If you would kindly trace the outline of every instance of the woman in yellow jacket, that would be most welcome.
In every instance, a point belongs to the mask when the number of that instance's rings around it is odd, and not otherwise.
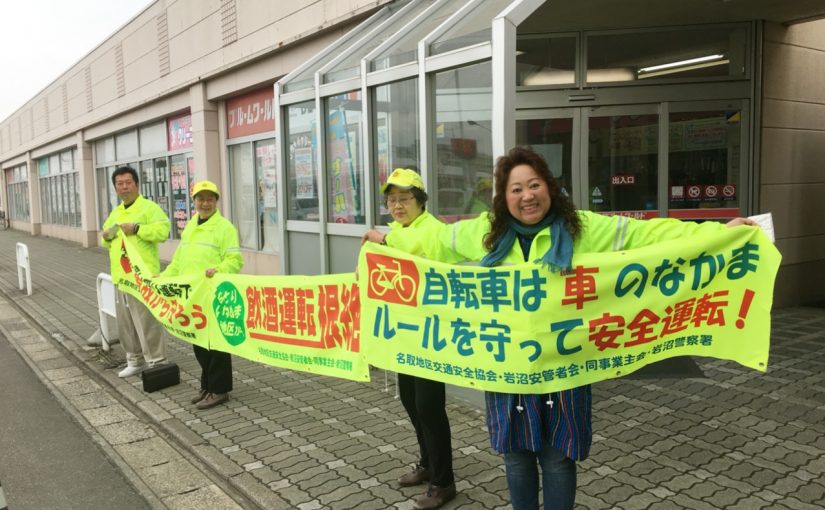
[[[415,429],[420,451],[420,459],[413,469],[399,478],[399,486],[408,487],[428,483],[428,491],[414,503],[414,509],[435,509],[454,498],[456,493],[452,463],[451,432],[445,406],[445,383],[398,373],[398,384],[401,401]],[[427,238],[438,233],[444,224],[425,210],[427,198],[422,179],[414,170],[396,168],[381,189],[385,199],[385,203],[394,221],[389,224],[393,232],[400,230],[415,230],[418,238]],[[439,245],[427,245],[422,244],[407,246],[407,253],[443,262],[454,262],[459,259],[439,249]]]
[[[699,224],[668,219],[640,221],[622,217],[608,217],[576,209],[552,175],[544,159],[530,148],[516,147],[497,160],[495,174],[495,194],[491,211],[476,218],[442,226],[439,231],[420,235],[416,231],[394,230],[385,236],[375,231],[366,233],[363,239],[383,243],[405,251],[412,249],[449,253],[464,260],[479,261],[483,267],[537,261],[555,271],[570,269],[574,253],[619,251],[682,237],[716,231],[726,226],[716,223]],[[549,394],[525,395],[490,392],[485,394],[488,430],[492,447],[504,456],[505,471],[514,510],[538,510],[540,465],[545,510],[573,510],[576,490],[576,462],[587,458],[592,443],[591,391],[589,385]],[[729,227],[745,224],[753,225],[752,219],[738,218],[728,223]]]
[[[202,274],[209,279],[218,272],[225,273],[237,273],[243,265],[238,239],[238,234],[233,224],[223,217],[217,209],[217,202],[220,196],[216,185],[210,181],[203,180],[194,185],[192,194],[197,215],[190,220],[181,235],[181,242],[174,254],[172,261],[160,276],[173,276],[185,274]],[[230,354],[223,352],[211,350],[195,345],[194,353],[202,369],[200,392],[190,401],[199,409],[208,409],[229,400],[229,393],[232,389],[232,371]]]

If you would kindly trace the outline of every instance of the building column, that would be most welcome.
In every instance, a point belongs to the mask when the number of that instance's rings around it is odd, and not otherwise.
[[[42,229],[41,204],[41,200],[39,182],[39,174],[36,160],[32,159],[31,152],[27,152],[26,157],[26,164],[28,173],[29,183],[30,225],[30,234],[36,236],[41,235]]]
[[[83,131],[77,131],[76,136],[76,153],[79,176],[80,204],[81,217],[82,245],[86,247],[96,246],[100,227],[97,215],[96,201],[95,172],[92,154],[93,147],[85,139]]]
[[[226,189],[221,179],[221,142],[219,132],[219,118],[217,105],[207,100],[205,83],[198,83],[190,86],[190,108],[194,159],[195,163],[195,181],[207,179],[216,183],[219,189]]]

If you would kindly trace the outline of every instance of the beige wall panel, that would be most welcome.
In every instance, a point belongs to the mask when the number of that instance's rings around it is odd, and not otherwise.
[[[123,57],[124,65],[128,66],[131,63],[142,58],[149,52],[156,51],[158,39],[157,32],[157,24],[155,18],[151,17],[141,21],[141,25],[135,25],[134,29],[127,35],[121,36],[120,40],[122,45]]]
[[[99,114],[98,110],[116,99],[117,99],[117,80],[115,75],[112,75],[105,79],[106,80],[99,81],[93,85],[92,94],[93,105],[95,110],[95,118]]]
[[[201,23],[203,19],[217,14],[219,20],[221,0],[178,0],[173,2],[167,2],[167,17],[168,35],[170,40],[182,33],[188,31],[195,26]]]
[[[85,78],[83,68],[79,68],[78,71],[71,75],[66,81],[67,87],[67,96],[70,101],[75,98],[81,96],[85,97]],[[73,118],[70,111],[70,119]]]
[[[154,50],[125,66],[124,71],[124,78],[127,95],[133,93],[160,78],[157,52]]]
[[[264,28],[269,29],[271,25],[275,24],[292,15],[310,8],[319,2],[304,0],[290,2],[278,3],[265,0],[247,0],[236,3],[237,21],[237,35],[239,40],[251,34]],[[320,18],[315,18],[316,25]]]
[[[798,183],[825,182],[825,131],[814,131],[765,128],[762,133],[761,160],[761,184],[787,184]]]
[[[316,38],[306,43],[291,48],[238,70],[212,79],[207,82],[207,97],[211,100],[237,95],[237,91],[247,89],[265,83],[272,83],[282,76],[287,74],[328,46],[344,33],[344,31],[335,30],[322,37]],[[246,39],[260,37],[256,35]]]
[[[222,47],[220,12],[212,15],[172,38],[170,34],[169,48],[170,66],[173,73],[190,65],[197,65],[205,74],[216,67],[205,62],[199,62],[199,59],[205,59]],[[219,65],[224,63],[219,61]]]
[[[114,48],[110,48],[96,57],[90,64],[92,87],[95,88],[97,84],[108,79],[116,74],[116,61]],[[85,77],[83,77],[84,81],[84,91],[85,89]]]
[[[66,240],[80,244],[84,241],[87,234],[78,228],[71,228],[62,226],[47,224],[43,223],[41,227],[41,235],[48,237]]]
[[[806,263],[814,261],[819,261],[825,265],[825,234],[820,236],[788,238],[777,240],[776,245],[783,257],[782,263],[787,265],[792,264]]]
[[[775,99],[766,99],[763,101],[762,122],[763,128],[786,128],[825,131],[825,105],[821,104],[799,103]]]
[[[825,301],[825,286],[815,284],[811,286],[811,282],[820,282],[825,281],[825,264],[821,260],[802,264],[783,265],[779,270],[775,284],[774,299],[774,307],[790,306],[805,303],[820,303]]]
[[[80,118],[86,113],[86,99],[85,94],[81,96],[76,96],[73,98],[69,97],[68,104],[70,124],[77,121]]]
[[[811,87],[812,83],[825,83],[825,51],[773,43],[765,43],[763,94],[765,98],[773,99],[777,98],[803,102],[821,104],[825,103],[825,87]]]
[[[370,3],[362,0],[323,0],[323,11],[324,17],[319,19],[330,20],[335,20],[341,18],[359,10]],[[380,2],[372,2],[374,5]]]
[[[814,183],[812,184],[792,184],[762,185],[759,212],[772,212],[777,238],[825,235],[825,224],[822,220],[825,216],[825,183]]]
[[[766,42],[780,42],[793,45],[814,48],[825,49],[825,19],[805,23],[787,26],[788,27],[775,23],[765,23],[764,38]]]
[[[25,143],[31,139],[31,123],[30,106],[29,108],[24,109],[18,117],[20,136],[21,142]]]

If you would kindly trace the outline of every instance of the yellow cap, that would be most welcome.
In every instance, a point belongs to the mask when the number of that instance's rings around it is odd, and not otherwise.
[[[381,188],[381,193],[385,193],[387,188],[392,185],[404,190],[407,190],[413,188],[417,188],[424,192],[424,184],[419,174],[413,170],[410,169],[396,168],[390,175],[386,183]]]
[[[220,198],[220,194],[217,187],[215,183],[207,180],[197,182],[193,187],[192,192],[193,199],[199,192],[205,191],[209,191],[215,194],[217,198]]]

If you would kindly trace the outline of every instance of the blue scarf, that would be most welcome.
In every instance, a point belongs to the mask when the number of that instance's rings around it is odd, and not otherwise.
[[[509,227],[504,234],[498,238],[491,250],[481,261],[482,266],[490,267],[499,264],[507,255],[516,241],[516,234],[532,237],[546,227],[550,228],[551,243],[550,247],[540,260],[543,266],[549,267],[551,271],[556,272],[572,269],[573,240],[562,218],[551,213],[546,216],[537,224],[526,226],[510,217]]]

